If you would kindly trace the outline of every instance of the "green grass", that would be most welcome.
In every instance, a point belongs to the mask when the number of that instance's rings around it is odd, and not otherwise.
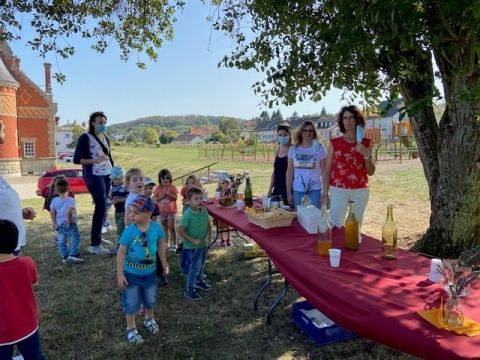
[[[146,341],[142,346],[134,347],[124,343],[125,321],[121,311],[120,295],[116,287],[115,261],[113,257],[99,257],[86,254],[92,210],[90,195],[79,195],[78,200],[79,226],[82,237],[81,249],[86,264],[74,266],[62,265],[52,239],[51,227],[47,213],[40,210],[36,221],[27,222],[28,240],[23,254],[32,256],[37,263],[40,279],[36,292],[40,311],[42,344],[47,359],[271,359],[275,358],[316,359],[408,359],[412,357],[365,339],[360,339],[323,347],[318,347],[296,328],[291,319],[291,304],[300,297],[292,289],[274,315],[270,327],[265,324],[263,316],[270,303],[282,288],[281,276],[277,275],[274,283],[260,302],[259,313],[253,313],[252,304],[256,291],[266,277],[266,263],[264,259],[244,259],[241,255],[240,240],[236,239],[236,247],[232,249],[214,248],[209,254],[206,273],[214,289],[205,295],[201,302],[193,304],[183,299],[184,280],[178,273],[178,257],[171,256],[169,260],[172,270],[168,286],[160,290],[158,304],[155,311],[162,332],[156,336],[147,335],[138,320],[139,329]],[[137,166],[154,179],[160,168],[167,167],[176,176],[208,164],[207,160],[198,160],[198,151],[163,148],[153,149],[116,147],[114,151],[115,161],[126,168]],[[407,202],[426,198],[425,184],[420,170],[409,171],[402,169],[390,171],[379,171],[372,181],[372,192],[379,196]],[[266,192],[272,164],[248,162],[236,163],[225,161],[214,168],[232,171],[248,170],[252,173],[255,193]],[[40,209],[43,202],[39,198],[24,201],[23,205]],[[115,239],[112,231],[107,238]]]

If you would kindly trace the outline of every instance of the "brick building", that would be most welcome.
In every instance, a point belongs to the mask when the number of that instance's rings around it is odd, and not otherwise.
[[[44,63],[45,75],[45,91],[36,85],[20,68],[20,59],[15,56],[6,42],[0,42],[0,120],[5,126],[5,143],[0,145],[0,174],[10,176],[32,174],[38,174],[55,165],[56,154],[55,149],[55,116],[58,106],[53,102],[51,86],[50,64]]]

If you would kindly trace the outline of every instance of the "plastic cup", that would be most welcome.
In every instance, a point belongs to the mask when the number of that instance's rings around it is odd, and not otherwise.
[[[442,272],[441,271],[443,267],[442,260],[440,259],[431,259],[430,270],[430,272],[428,278],[431,282],[442,282],[443,278]]]
[[[238,211],[242,211],[244,207],[244,201],[241,199],[237,199],[236,202],[236,206]]]
[[[341,251],[342,250],[333,248],[329,250],[329,254],[330,262],[331,267],[339,267],[340,265]]]

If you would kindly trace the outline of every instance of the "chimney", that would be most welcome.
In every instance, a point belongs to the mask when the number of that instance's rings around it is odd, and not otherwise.
[[[60,117],[59,116],[55,116],[55,125],[58,126],[59,126]]]
[[[44,63],[45,77],[45,90],[47,93],[51,93],[51,64],[48,63]]]

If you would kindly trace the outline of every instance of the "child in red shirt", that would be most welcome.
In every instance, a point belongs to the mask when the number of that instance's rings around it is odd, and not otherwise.
[[[24,359],[41,360],[45,359],[41,349],[38,329],[39,325],[36,302],[32,287],[38,282],[35,264],[32,258],[25,256],[17,257],[12,254],[18,244],[18,230],[15,224],[7,220],[0,220],[0,232],[2,236],[0,243],[0,295],[0,317],[1,321],[0,328],[0,359],[11,359],[15,344]]]

